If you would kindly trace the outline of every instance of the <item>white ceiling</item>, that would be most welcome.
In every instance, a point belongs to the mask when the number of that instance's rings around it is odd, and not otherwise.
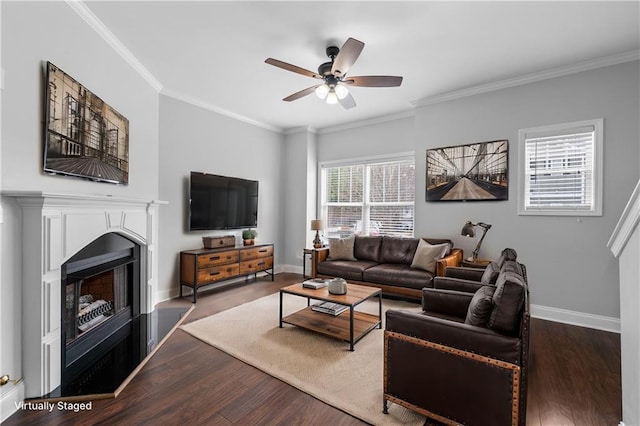
[[[348,2],[304,1],[300,2],[132,1],[86,1],[86,6],[136,58],[161,85],[163,93],[272,128],[283,129],[305,126],[319,129],[411,110],[415,101],[451,92],[610,56],[640,50],[639,5],[638,1],[626,2]],[[314,71],[326,60],[325,49],[330,44],[341,46],[349,36],[364,41],[365,47],[349,75],[399,75],[405,78],[400,88],[351,88],[357,106],[347,111],[338,105],[327,105],[313,94],[290,103],[280,100],[288,95],[315,84],[316,80],[265,64],[264,59],[271,57]]]

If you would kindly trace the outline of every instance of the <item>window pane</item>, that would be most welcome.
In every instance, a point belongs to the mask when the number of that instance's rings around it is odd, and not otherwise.
[[[584,121],[520,130],[521,152],[521,169],[523,173],[519,209],[519,214],[595,215],[602,215],[602,160],[598,157],[602,151],[602,119]]]
[[[415,194],[415,168],[413,163],[405,162],[394,162],[396,163],[376,164],[370,165],[370,189],[369,200],[372,202],[413,202]]]
[[[588,133],[570,134],[526,139],[526,153],[528,168],[528,186],[529,190],[524,205],[531,208],[542,208],[546,207],[563,208],[591,209],[593,200],[592,190],[593,145],[594,135],[593,131]]]
[[[326,178],[327,178],[326,185],[327,189],[326,202],[362,202],[363,198],[363,179],[364,169],[363,165],[350,166],[331,168],[327,169]]]
[[[324,169],[324,180],[322,188],[326,192],[322,194],[324,218],[326,222],[325,237],[342,237],[354,233],[360,235],[393,235],[409,237],[413,236],[413,220],[415,189],[415,168],[414,161],[405,159],[371,164],[357,164]]]
[[[379,234],[380,235],[388,235],[406,237],[412,237],[413,233],[414,223],[413,219],[414,206],[371,206],[369,226],[369,235]]]
[[[362,214],[362,206],[327,206],[327,215],[324,233],[327,238],[341,238],[355,233],[357,223],[361,222]]]

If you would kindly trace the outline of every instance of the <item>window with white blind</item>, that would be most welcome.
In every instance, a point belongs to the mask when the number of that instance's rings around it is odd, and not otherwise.
[[[357,161],[347,164],[326,164],[321,166],[321,214],[325,224],[324,235],[329,238],[344,237],[352,234],[363,235],[386,235],[412,237],[414,225],[415,168],[413,156],[384,160],[380,159],[365,161]]]
[[[602,119],[592,120],[526,129],[519,131],[520,154],[519,215],[568,215],[581,216],[602,214]]]

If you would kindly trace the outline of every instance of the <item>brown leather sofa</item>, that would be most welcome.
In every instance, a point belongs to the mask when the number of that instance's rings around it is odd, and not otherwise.
[[[423,287],[433,287],[433,276],[444,275],[445,269],[449,266],[457,266],[461,263],[463,256],[462,249],[453,248],[452,240],[446,239],[422,238],[431,245],[448,244],[450,249],[448,254],[436,261],[434,271],[411,267],[420,239],[416,238],[403,238],[383,236],[356,236],[353,249],[353,260],[332,260],[329,248],[314,250],[312,257],[312,277],[341,277],[352,283],[375,286],[382,289],[383,294],[400,296],[407,299],[421,300]]]
[[[479,289],[474,293],[450,289],[459,288],[460,280],[454,280],[454,287],[448,287],[449,277],[435,277],[435,288],[424,288],[422,313],[394,310],[387,311],[384,341],[384,413],[389,402],[398,404],[443,423],[486,426],[526,425],[526,417],[530,321],[528,288],[525,266],[508,260],[501,269],[495,285],[481,285],[477,282],[468,281]]]

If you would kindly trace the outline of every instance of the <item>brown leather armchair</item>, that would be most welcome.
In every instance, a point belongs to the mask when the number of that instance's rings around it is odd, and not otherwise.
[[[442,276],[475,281],[482,281],[484,284],[489,283],[494,284],[497,277],[497,274],[505,263],[508,261],[517,261],[517,254],[515,250],[511,248],[505,248],[501,253],[500,257],[484,267],[468,267],[453,265],[448,265]],[[495,275],[494,275],[490,272],[495,272]]]
[[[384,336],[384,413],[389,403],[395,403],[446,424],[483,425],[526,425],[526,414],[530,316],[527,280],[525,266],[511,261],[503,265],[495,285],[481,285],[475,293],[441,288],[423,288],[423,312],[417,313],[390,309],[386,315],[386,324]]]

